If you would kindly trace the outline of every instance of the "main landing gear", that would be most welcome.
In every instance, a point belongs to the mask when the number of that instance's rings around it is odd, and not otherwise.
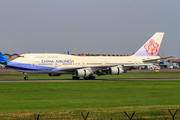
[[[95,76],[91,76],[87,77],[83,77],[84,80],[94,80],[95,78]],[[79,80],[80,77],[73,76],[72,79],[77,80]]]
[[[79,80],[79,77],[73,76],[72,79],[77,80]]]
[[[28,80],[28,78],[27,73],[24,73],[25,77],[24,75],[24,80]]]
[[[82,77],[86,80],[94,80],[95,78],[95,76],[91,76],[87,77]]]

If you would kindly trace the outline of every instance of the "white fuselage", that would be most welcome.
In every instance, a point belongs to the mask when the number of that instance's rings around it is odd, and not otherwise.
[[[112,65],[121,64],[119,65],[130,64],[134,65],[137,64],[142,64],[144,63],[143,60],[161,58],[158,56],[76,56],[72,55],[56,54],[48,54],[50,53],[41,54],[37,53],[39,54],[22,54],[21,56],[11,62],[13,62],[22,63],[35,65],[42,66],[50,67],[55,68],[60,68],[60,70],[71,68],[86,67],[103,66]]]

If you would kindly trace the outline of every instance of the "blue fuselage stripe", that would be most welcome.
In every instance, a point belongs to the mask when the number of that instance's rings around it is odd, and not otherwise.
[[[20,70],[24,71],[22,70],[29,71],[50,71],[54,69],[53,67],[49,67],[36,65],[21,63],[13,62],[9,62],[7,65],[8,67],[14,69]]]

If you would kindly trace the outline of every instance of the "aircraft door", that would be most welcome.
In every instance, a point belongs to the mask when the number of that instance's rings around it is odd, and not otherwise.
[[[106,65],[107,61],[105,61],[104,60],[103,65]]]

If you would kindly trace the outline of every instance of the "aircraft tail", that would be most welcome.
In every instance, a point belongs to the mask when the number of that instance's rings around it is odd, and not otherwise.
[[[164,32],[156,32],[142,47],[132,56],[157,56],[157,54],[159,50],[161,43],[162,40],[164,35]]]
[[[7,64],[9,62],[4,55],[0,52],[0,64]]]

